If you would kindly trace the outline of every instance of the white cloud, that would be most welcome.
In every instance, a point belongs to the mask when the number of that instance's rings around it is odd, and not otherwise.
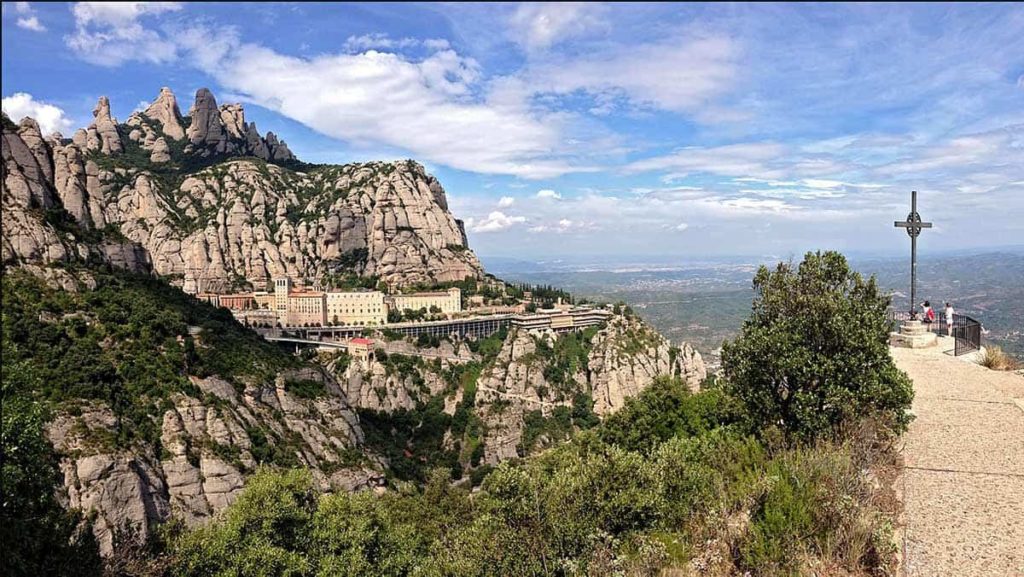
[[[40,23],[37,16],[31,16],[17,19],[17,26],[21,28],[37,32],[44,32],[48,29]]]
[[[397,39],[391,37],[385,33],[371,33],[358,36],[349,36],[344,43],[345,52],[354,53],[364,52],[368,50],[395,51],[421,47],[429,51],[438,51],[450,49],[450,44],[447,40],[438,38],[420,39],[409,37]]]
[[[450,44],[447,40],[439,38],[434,38],[430,39],[427,39],[422,42],[423,45],[426,49],[435,51],[438,50],[443,50],[451,48]]]
[[[512,197],[504,196],[500,198],[498,204],[498,208],[506,208],[512,206],[516,200]]]
[[[559,228],[564,230],[569,228],[573,225],[573,221],[572,221],[568,219],[562,219],[558,221],[558,226]]]
[[[11,120],[17,123],[26,116],[34,118],[38,123],[43,134],[48,135],[54,132],[67,132],[73,128],[73,122],[65,117],[64,111],[59,107],[40,101],[36,101],[31,94],[19,92],[2,99],[2,108]]]
[[[409,48],[418,45],[419,41],[413,38],[408,37],[399,39],[393,39],[389,35],[382,33],[373,33],[359,36],[349,36],[346,40],[344,46],[346,51],[351,52],[360,52],[372,49],[387,49],[391,50]]]
[[[177,53],[174,40],[152,29],[144,27],[139,20],[143,17],[181,10],[180,2],[78,2],[72,9],[75,20],[75,32],[65,37],[65,42],[79,57],[88,62],[104,66],[116,66],[131,60],[155,63],[164,63],[175,59]]]
[[[509,19],[511,37],[528,50],[540,50],[569,39],[582,36],[595,29],[607,28],[607,24],[604,18],[605,7],[597,3],[569,2],[545,2],[541,3],[520,3]]]
[[[786,153],[785,147],[780,144],[770,142],[734,144],[708,148],[690,147],[681,149],[671,154],[640,160],[627,166],[627,170],[635,172],[658,170],[668,170],[678,173],[709,173],[727,176],[766,179],[776,179],[784,176],[784,171],[770,164],[779,159]]]
[[[474,222],[469,231],[476,233],[481,233],[494,232],[506,229],[512,226],[526,222],[527,218],[520,216],[509,216],[499,211],[493,211],[484,219],[479,222]]]
[[[562,199],[561,195],[555,191],[550,189],[543,189],[536,192],[536,197],[542,199]]]
[[[675,230],[680,231],[684,231],[688,229],[689,228],[689,224],[685,223],[681,223],[677,225],[676,224]]]
[[[474,172],[515,175],[526,178],[547,178],[582,169],[551,153],[562,145],[561,126],[564,119],[530,110],[521,100],[497,101],[482,93],[479,64],[449,49],[436,52],[418,60],[392,53],[369,51],[358,54],[329,54],[308,58],[287,56],[260,45],[243,43],[234,34],[195,27],[177,32],[176,38],[193,63],[245,100],[278,112],[327,135],[359,145],[382,144],[406,150],[423,160]]]
[[[16,25],[21,28],[37,32],[44,32],[48,29],[40,22],[36,13],[29,2],[16,2],[14,5],[14,12],[20,16],[16,21]]]
[[[681,39],[677,36],[665,41],[595,50],[577,56],[551,58],[533,65],[526,77],[535,91],[542,93],[570,94],[582,90],[598,98],[596,113],[607,114],[615,97],[623,95],[636,105],[687,113],[696,112],[706,108],[711,99],[722,94],[731,87],[738,74],[739,49],[731,38],[710,36]],[[715,116],[719,121],[726,116],[724,111],[716,109]]]

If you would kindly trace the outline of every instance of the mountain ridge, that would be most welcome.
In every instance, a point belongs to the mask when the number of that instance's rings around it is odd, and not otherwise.
[[[35,120],[3,121],[5,174],[3,262],[46,263],[85,257],[89,253],[132,270],[151,270],[191,292],[228,290],[242,286],[258,286],[276,274],[308,279],[338,273],[375,277],[395,287],[480,278],[484,270],[469,246],[462,223],[449,213],[445,190],[414,160],[336,165],[302,164],[272,132],[262,138],[239,104],[219,106],[208,89],[199,90],[188,117],[181,116],[174,96],[166,87],[146,110],[133,113],[123,125],[110,116],[109,99],[101,97],[94,112],[95,121],[68,140],[57,134],[44,139]],[[32,209],[68,212],[61,223],[83,230],[104,231],[110,238],[97,250],[79,245],[81,234],[61,235],[54,215],[32,215]]]

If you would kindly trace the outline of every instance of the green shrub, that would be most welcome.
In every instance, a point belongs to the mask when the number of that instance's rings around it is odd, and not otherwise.
[[[5,357],[2,367],[2,428],[0,432],[0,479],[3,489],[3,498],[0,507],[0,540],[4,545],[2,573],[14,577],[27,577],[41,575],[97,575],[101,569],[98,547],[89,530],[79,531],[78,526],[82,519],[78,511],[66,511],[57,500],[55,489],[60,479],[56,456],[42,431],[47,415],[38,402],[31,401],[16,391],[38,387],[42,384],[26,362],[8,362]]]
[[[913,395],[910,379],[895,366],[888,352],[888,297],[878,290],[874,277],[866,281],[850,269],[844,257],[836,252],[808,253],[797,267],[781,262],[773,272],[762,266],[753,280],[755,295],[752,313],[736,339],[723,345],[721,367],[731,393],[742,403],[756,430],[778,427],[791,438],[808,440],[836,434],[838,429],[870,415],[898,431],[904,430],[910,419],[907,414]]]
[[[245,490],[222,517],[185,535],[175,544],[174,551],[177,564],[175,573],[182,576],[235,575],[242,577],[304,575],[309,574],[310,564],[305,552],[308,546],[310,523],[317,504],[310,474],[304,471],[278,473],[262,470],[249,479]]]
[[[321,381],[309,379],[285,379],[285,390],[301,398],[309,399],[313,399],[327,395],[327,390],[325,384]]]
[[[599,434],[605,442],[635,451],[649,451],[660,443],[677,436],[692,436],[701,434],[717,427],[733,423],[740,419],[741,415],[733,399],[719,389],[710,389],[694,394],[678,379],[660,377],[639,395],[628,399],[623,408],[607,417],[599,429]]]

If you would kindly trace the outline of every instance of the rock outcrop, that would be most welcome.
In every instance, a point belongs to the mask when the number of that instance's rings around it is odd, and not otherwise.
[[[271,163],[296,162],[286,144],[271,133],[261,138],[253,123],[246,123],[241,105],[218,106],[212,94],[204,89],[197,93],[188,129],[181,131],[185,152],[176,143],[181,121],[173,93],[164,88],[154,103],[119,126],[110,115],[109,101],[103,97],[97,106],[95,122],[68,143],[58,138],[44,141],[33,121],[14,130],[4,123],[4,158],[11,166],[4,184],[5,209],[9,204],[18,214],[8,217],[5,210],[4,260],[42,263],[69,259],[77,252],[61,246],[45,223],[34,223],[25,210],[62,204],[80,228],[112,230],[143,249],[148,257],[134,260],[153,264],[154,271],[170,278],[188,291],[225,290],[244,282],[262,288],[271,276],[285,274],[298,278],[318,278],[327,273],[374,275],[395,286],[481,277],[481,264],[468,248],[462,224],[448,212],[444,189],[414,161],[320,167],[301,173]],[[172,178],[156,174],[124,153],[120,133],[127,132],[127,143],[146,150],[151,164],[183,163],[191,154],[210,166]]]
[[[98,101],[93,111],[94,121],[87,129],[76,131],[73,140],[76,145],[83,150],[98,151],[105,155],[117,154],[125,151],[116,119],[111,116],[109,99],[105,96],[101,96]]]
[[[479,356],[470,352],[467,346],[462,345],[457,347],[445,340],[437,348],[421,348],[406,340],[380,343],[380,348],[390,357],[403,359],[412,371],[401,371],[394,368],[396,363],[386,364],[374,359],[364,361],[352,359],[338,377],[343,395],[351,406],[390,414],[399,409],[411,410],[446,391],[448,384],[442,373],[453,365],[481,360]],[[337,360],[328,365],[328,370],[336,372],[339,368]]]
[[[280,162],[296,161],[288,146],[270,131],[265,138],[259,136],[254,123],[246,123],[243,106],[239,104],[226,104],[219,107],[213,94],[207,89],[203,88],[198,91],[193,105],[190,111],[191,123],[185,132],[189,142],[185,149],[187,153],[197,154],[204,157],[221,155],[240,156],[253,156],[267,161]]]
[[[166,141],[162,136],[154,141],[151,152],[150,158],[150,162],[155,163],[162,163],[169,162],[171,159],[169,146],[167,145]]]
[[[224,124],[214,96],[208,89],[202,88],[197,92],[194,103],[189,113],[191,123],[186,132],[192,150],[198,151],[202,154],[218,153],[222,154],[227,152],[227,136]]]
[[[32,119],[26,119],[16,126],[4,113],[3,118],[2,151],[3,171],[2,194],[2,260],[4,264],[46,264],[86,257],[90,249],[45,217],[60,206],[61,202],[53,186],[54,168],[49,146],[40,136],[38,125]]]
[[[667,340],[647,325],[633,317],[615,316],[594,339],[588,365],[592,395],[595,401],[594,410],[599,415],[611,413],[622,407],[626,399],[636,395],[652,383],[657,376],[664,375],[678,377],[695,391],[707,375],[702,358],[689,344],[685,343],[679,348],[673,348]]]
[[[553,350],[556,336],[550,333],[532,334],[514,331],[506,340],[492,367],[481,376],[476,392],[476,409],[484,424],[484,461],[491,464],[525,455],[522,444],[527,412],[538,411],[548,417],[558,406],[571,407],[576,393],[587,393],[594,401],[593,411],[599,416],[610,414],[623,406],[627,398],[638,394],[660,376],[677,377],[693,391],[707,375],[700,355],[687,344],[675,349],[667,340],[637,318],[615,315],[588,343],[587,363],[564,377],[561,383],[550,382],[546,374],[552,361],[538,350]]]
[[[358,449],[363,441],[357,417],[341,397],[330,395],[315,399],[301,399],[285,391],[284,380],[289,377],[325,378],[314,370],[298,375],[280,375],[276,386],[248,385],[241,394],[230,384],[215,377],[191,379],[204,398],[177,393],[172,396],[172,406],[164,412],[160,429],[160,454],[149,444],[115,451],[105,441],[116,431],[116,419],[106,404],[94,403],[73,413],[61,413],[48,427],[48,437],[63,457],[61,464],[68,505],[95,514],[93,529],[104,555],[111,553],[115,532],[132,526],[145,539],[157,525],[175,517],[191,526],[199,525],[232,503],[244,487],[246,476],[254,471],[268,447],[290,454],[296,465],[308,467],[323,490],[352,490],[377,485],[381,476],[379,463],[374,467],[343,462],[352,449]]]
[[[163,86],[158,97],[142,114],[146,117],[158,123],[164,135],[175,140],[182,140],[185,136],[185,130],[182,125],[182,118],[174,93],[168,88]]]
[[[493,464],[525,455],[521,445],[527,413],[538,410],[547,415],[557,406],[571,406],[571,398],[556,400],[550,396],[551,387],[544,375],[545,364],[537,355],[538,339],[550,343],[555,337],[550,334],[534,335],[523,331],[511,333],[506,340],[493,365],[479,380],[475,401],[475,410],[485,425],[484,448],[484,463]],[[587,383],[585,374],[572,375],[577,391],[586,392]]]

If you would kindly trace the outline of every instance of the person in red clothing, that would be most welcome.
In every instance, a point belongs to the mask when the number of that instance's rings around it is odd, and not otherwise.
[[[930,301],[926,300],[923,304],[923,321],[929,325],[935,321],[936,317],[935,313],[930,304]]]

